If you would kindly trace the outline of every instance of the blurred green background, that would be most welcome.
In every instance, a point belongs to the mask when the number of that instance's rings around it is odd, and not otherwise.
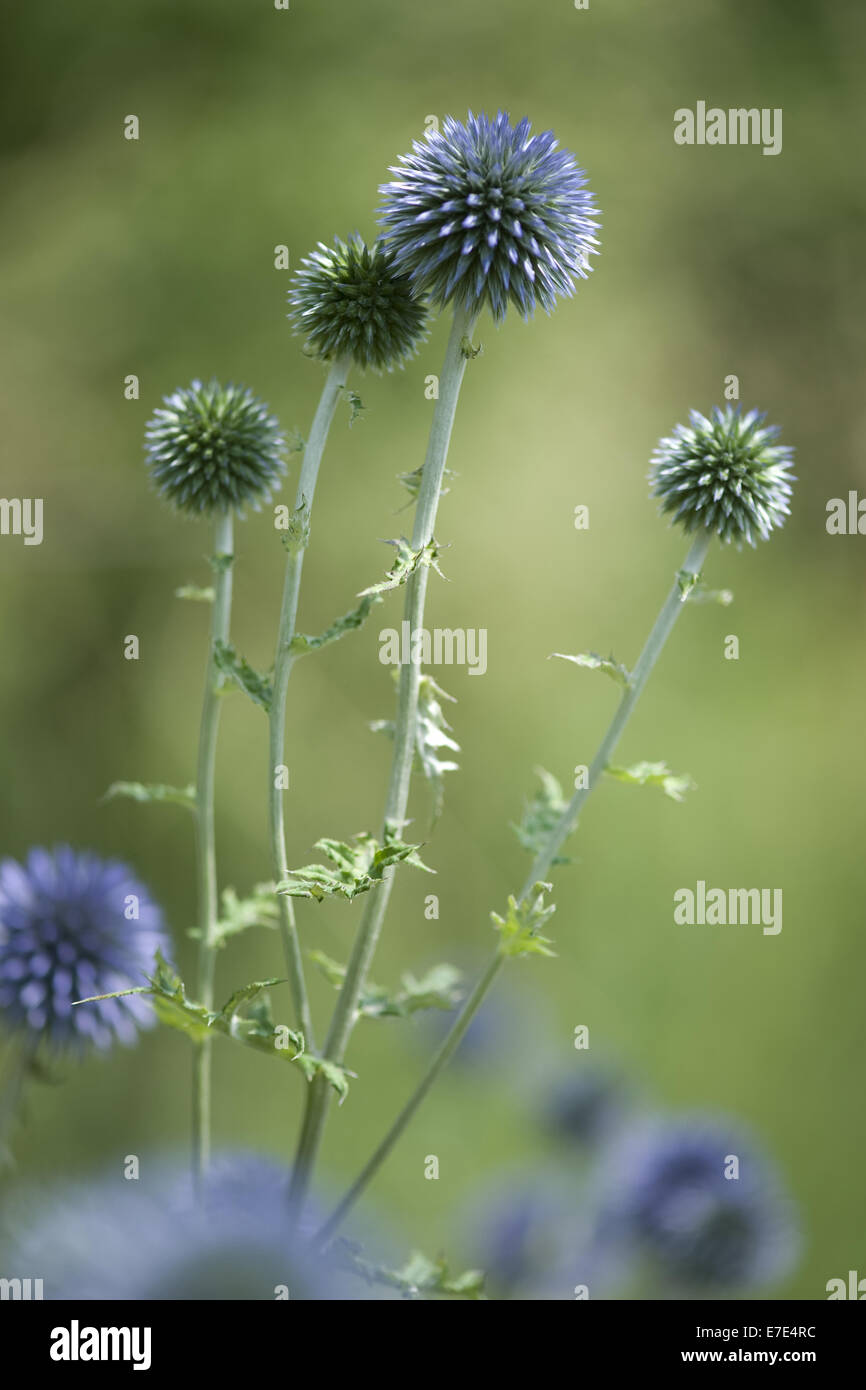
[[[374,231],[378,185],[430,116],[507,108],[575,150],[603,211],[602,250],[589,281],[550,318],[480,325],[484,352],[467,373],[449,464],[457,473],[438,525],[448,583],[431,583],[428,624],[489,629],[487,677],[443,670],[462,770],[448,777],[445,815],[426,854],[440,878],[401,873],[374,975],[385,983],[439,959],[480,962],[492,944],[488,916],[522,880],[527,863],[510,830],[542,764],[568,783],[575,763],[588,763],[616,698],[605,680],[546,659],[551,650],[598,650],[632,662],[685,549],[646,497],[645,469],[654,442],[693,406],[708,410],[736,372],[744,405],[766,409],[798,451],[792,522],[758,553],[713,550],[707,580],[735,590],[733,608],[693,607],[684,616],[621,747],[622,761],[663,758],[699,783],[686,805],[611,783],[592,801],[556,890],[556,960],[515,966],[505,994],[517,1044],[482,1075],[458,1064],[433,1095],[371,1192],[382,1218],[433,1253],[450,1238],[453,1210],[504,1163],[532,1161],[540,1146],[514,1058],[572,1066],[576,1023],[664,1106],[735,1114],[768,1144],[803,1211],[807,1248],[784,1297],[823,1298],[825,1281],[862,1264],[863,890],[864,539],[825,534],[825,502],[863,484],[863,184],[862,5],[851,3],[595,0],[582,12],[565,0],[293,2],[285,13],[266,0],[142,0],[138,5],[46,3],[7,15],[2,148],[2,495],[45,498],[44,544],[0,539],[1,852],[21,857],[32,844],[66,841],[130,859],[167,908],[183,969],[192,969],[192,839],[182,810],[99,801],[112,780],[191,781],[209,613],[172,597],[178,584],[206,582],[207,528],[174,519],[149,490],[140,456],[143,425],[162,394],[198,375],[244,380],[304,434],[321,387],[321,368],[303,357],[285,319],[286,272],[274,269],[274,246],[287,244],[294,264],[321,238]],[[405,373],[354,381],[367,411],[356,426],[339,414],[323,471],[302,597],[301,629],[319,631],[388,565],[383,538],[410,526],[396,474],[421,464],[431,410],[423,378],[439,369],[447,325],[441,322]],[[389,748],[366,724],[391,713],[392,684],[377,659],[379,627],[399,622],[399,594],[370,627],[296,667],[290,693],[290,859],[308,863],[314,840],[377,826]],[[17,1148],[21,1173],[52,1179],[187,1142],[189,1065],[184,1040],[151,1033],[137,1050],[68,1068],[62,1086],[35,1089]],[[358,1027],[349,1060],[360,1076],[330,1126],[323,1160],[334,1182],[351,1176],[419,1074],[428,1035],[423,1026],[384,1021]],[[264,718],[238,694],[225,704],[220,751],[218,831],[222,881],[241,889],[267,877]],[[288,1156],[302,1100],[302,1076],[216,1043],[216,1139]],[[239,536],[234,631],[241,650],[260,667],[270,663],[285,557],[267,511],[247,520]],[[720,885],[783,887],[784,931],[673,927],[672,892],[701,878]],[[697,103],[784,108],[784,152],[674,145],[673,110]],[[260,930],[221,955],[218,992],[282,969],[277,937]],[[363,903],[299,907],[304,941],[343,959]],[[427,892],[440,893],[440,921],[424,920]],[[122,659],[127,633],[140,636],[140,661]],[[726,634],[739,635],[740,661],[722,659]],[[423,1180],[426,1154],[440,1156],[440,1181]],[[124,400],[126,374],[140,376],[141,400]],[[140,116],[140,141],[122,138],[128,113]],[[573,509],[590,507],[590,530],[574,530]],[[313,982],[320,1022],[333,995]]]

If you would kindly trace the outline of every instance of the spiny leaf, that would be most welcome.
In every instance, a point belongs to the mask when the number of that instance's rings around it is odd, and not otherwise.
[[[410,502],[405,505],[408,506],[417,499],[423,474],[423,467],[421,466],[412,471],[396,474],[398,480],[410,494]],[[445,468],[442,475],[444,479],[458,476],[453,470]],[[451,489],[447,487],[442,487],[439,494],[444,497]],[[404,507],[398,510],[405,510]]]
[[[425,1294],[448,1296],[476,1300],[484,1299],[484,1273],[477,1270],[468,1270],[456,1275],[452,1274],[444,1257],[432,1260],[419,1251],[413,1252],[403,1267],[398,1270],[367,1260],[362,1253],[362,1248],[355,1243],[342,1239],[335,1243],[334,1253],[338,1263],[370,1284],[397,1289],[408,1299],[416,1299]]]
[[[336,868],[321,864],[311,864],[290,872],[287,878],[277,885],[276,892],[292,897],[311,897],[321,902],[326,896],[338,896],[350,900],[378,885],[388,867],[403,862],[431,873],[435,872],[422,862],[417,853],[421,846],[404,843],[391,828],[382,846],[370,833],[362,832],[354,837],[354,845],[323,837],[314,847],[320,849]]]
[[[681,602],[685,602],[693,595],[693,591],[699,586],[701,576],[700,572],[691,572],[683,569],[677,572],[676,578],[680,593]]]
[[[97,1000],[143,994],[152,997],[156,1014],[162,1023],[183,1033],[194,1042],[199,1042],[215,1033],[264,1053],[298,1064],[304,1055],[304,1034],[274,1023],[265,990],[284,981],[277,979],[253,982],[235,991],[223,1007],[215,1012],[189,999],[182,979],[161,954],[157,953],[156,966],[146,985],[74,1001],[80,1006]],[[293,1049],[292,1054],[284,1044],[288,1042]]]
[[[208,557],[208,562],[215,573],[219,574],[224,573],[231,569],[234,561],[234,555],[229,553],[217,553]]]
[[[178,598],[193,601],[200,602],[213,603],[215,596],[215,589],[211,586],[207,587],[203,587],[192,585],[187,585],[177,588],[174,592],[174,596]]]
[[[368,593],[357,607],[336,620],[331,626],[318,636],[311,636],[297,633],[290,644],[290,649],[293,653],[300,654],[319,649],[341,638],[348,632],[360,628],[374,606],[382,602],[381,596],[377,593]]]
[[[385,544],[393,545],[397,551],[397,558],[387,572],[386,579],[360,592],[359,597],[385,592],[400,587],[423,565],[427,565],[444,578],[438,563],[439,549],[434,539],[415,552],[407,540],[402,538],[385,540]]]
[[[102,800],[109,800],[122,797],[145,803],[177,804],[196,811],[196,795],[194,785],[181,788],[163,784],[146,784],[138,782],[117,781],[111,784]]]
[[[250,896],[240,899],[233,888],[228,887],[222,891],[222,917],[215,923],[212,933],[212,944],[216,947],[222,947],[227,939],[237,935],[252,927],[271,927],[277,924],[278,914],[273,884],[256,884]],[[187,933],[191,938],[200,939],[202,934],[199,928],[192,928]]]
[[[545,905],[544,894],[550,892],[552,885],[544,882],[537,882],[529,896],[521,902],[510,894],[505,917],[492,912],[491,917],[495,928],[500,932],[499,952],[506,957],[515,957],[535,954],[554,956],[549,938],[541,935],[541,929],[555,911],[554,905]]]
[[[368,981],[358,1003],[358,1015],[370,1017],[407,1017],[419,1011],[430,1009],[451,1010],[460,1002],[463,993],[457,988],[462,974],[452,966],[443,963],[432,968],[418,981],[408,972],[401,978],[401,988],[393,993]],[[308,955],[327,980],[336,988],[341,988],[346,972],[346,968],[321,951],[312,951]]]
[[[287,517],[288,524],[278,528],[282,545],[291,554],[296,554],[307,546],[310,536],[309,505],[304,497],[299,504]]]
[[[338,1096],[338,1103],[342,1104],[349,1090],[349,1078],[355,1078],[357,1074],[345,1067],[324,1058],[316,1057],[310,1054],[304,1054],[295,1059],[300,1066],[309,1081],[313,1080],[317,1074],[321,1074]]]
[[[648,762],[644,761],[627,768],[609,765],[605,769],[608,775],[620,781],[640,785],[658,785],[668,797],[677,802],[682,802],[685,798],[686,793],[696,789],[696,784],[689,774],[674,774],[664,762]]]
[[[592,652],[573,655],[556,652],[550,656],[568,661],[583,667],[600,670],[622,687],[628,687],[631,680],[631,673],[621,664],[612,657],[604,658]]]
[[[273,685],[269,676],[258,672],[241,655],[240,657],[231,644],[217,641],[214,647],[214,660],[218,670],[232,679],[245,694],[256,704],[269,713],[273,697]]]
[[[456,698],[447,693],[427,674],[420,677],[415,733],[415,752],[425,779],[430,783],[432,795],[431,829],[441,816],[444,800],[444,773],[460,769],[456,762],[440,756],[440,750],[445,748],[458,753],[461,747],[450,735],[450,727],[439,701],[443,699],[456,704]],[[394,720],[371,721],[370,727],[373,732],[382,732],[393,739]],[[394,671],[395,680],[399,678],[399,671]]]
[[[366,410],[366,408],[359,395],[353,390],[349,389],[346,394],[350,409],[349,428],[359,419]]]
[[[542,785],[525,807],[521,824],[511,826],[522,846],[535,857],[546,847],[548,839],[568,805],[560,783],[552,774],[542,768],[536,768],[536,774],[541,780]],[[552,860],[553,866],[572,862],[568,856],[559,855]]]

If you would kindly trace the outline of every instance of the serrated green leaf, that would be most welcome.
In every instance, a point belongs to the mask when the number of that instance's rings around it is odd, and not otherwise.
[[[367,1260],[356,1243],[341,1239],[333,1247],[336,1260],[346,1270],[357,1275],[369,1284],[398,1289],[407,1299],[417,1299],[426,1294],[477,1300],[484,1299],[484,1273],[477,1270],[468,1270],[453,1276],[444,1257],[434,1260],[415,1250],[401,1269],[395,1269]]]
[[[423,775],[430,785],[432,794],[431,827],[435,825],[441,814],[444,802],[444,776],[446,772],[459,770],[459,764],[441,755],[443,749],[459,752],[461,747],[451,736],[451,727],[444,715],[440,701],[444,699],[456,704],[456,699],[441,688],[429,675],[423,674],[420,678],[415,734],[415,753]],[[392,738],[394,733],[394,720],[377,720],[370,723],[372,732],[381,732]],[[394,671],[395,678],[399,678],[399,671]]]
[[[683,569],[677,572],[676,578],[679,589],[681,602],[685,602],[692,596],[694,591],[700,583],[701,576],[700,572],[691,572]]]
[[[224,889],[221,896],[222,906],[222,917],[215,923],[211,936],[212,945],[218,948],[223,946],[226,940],[254,927],[274,927],[278,921],[278,912],[273,884],[257,884],[249,897],[240,898],[231,886]],[[201,939],[202,934],[199,928],[192,928],[187,933],[191,938]]]
[[[644,761],[627,768],[609,765],[605,769],[606,773],[617,780],[638,785],[657,785],[661,787],[665,795],[677,802],[682,802],[685,798],[686,793],[696,789],[696,784],[689,774],[674,774],[664,762],[648,762]]]
[[[541,929],[555,911],[555,905],[545,905],[544,895],[551,891],[551,883],[537,882],[525,900],[519,902],[512,894],[508,899],[507,909],[504,917],[491,912],[492,922],[500,934],[499,947],[500,953],[509,958],[535,954],[554,957],[550,939],[541,934]]]
[[[361,627],[373,607],[382,602],[381,596],[377,593],[366,595],[357,607],[336,620],[331,626],[318,636],[311,636],[297,633],[290,644],[290,650],[294,653],[300,655],[313,650],[317,650],[339,639],[349,632]]]
[[[117,781],[110,785],[103,798],[106,801],[118,798],[127,798],[143,803],[177,804],[193,811],[197,808],[195,788],[191,785],[183,788],[162,784],[146,784],[138,782]]]
[[[302,498],[300,504],[289,514],[287,526],[278,528],[282,545],[291,554],[296,554],[307,546],[310,536],[309,507],[305,498]]]
[[[269,714],[273,697],[273,686],[269,675],[262,674],[253,668],[246,659],[239,655],[231,644],[217,641],[214,646],[214,662],[219,671],[232,679],[247,696],[267,713]]]
[[[557,652],[553,652],[550,657],[565,660],[580,666],[601,671],[621,686],[625,688],[629,686],[631,679],[631,674],[628,669],[612,657],[604,658],[592,652],[573,655]]]
[[[410,494],[410,502],[406,506],[417,500],[423,473],[423,465],[412,471],[396,474],[398,480]],[[443,479],[452,478],[458,476],[453,470],[446,468],[443,471]],[[440,491],[440,496],[444,497],[451,489],[444,485]],[[405,507],[398,510],[405,510]]]
[[[385,540],[385,544],[393,545],[397,551],[397,558],[387,572],[386,579],[359,592],[359,597],[382,593],[400,587],[423,565],[427,565],[444,578],[438,563],[439,549],[434,539],[415,552],[407,540],[402,538]]]
[[[349,389],[346,393],[350,411],[349,428],[360,418],[366,410],[365,406],[359,395],[353,390]]]
[[[277,979],[254,982],[237,989],[219,1011],[212,1011],[188,997],[184,983],[176,971],[158,952],[155,969],[146,985],[74,1001],[79,1006],[105,999],[137,994],[150,995],[160,1023],[183,1033],[194,1042],[199,1042],[215,1033],[264,1053],[297,1064],[304,1055],[305,1042],[303,1034],[273,1022],[266,990],[284,981]],[[294,1050],[293,1054],[283,1045],[287,1041]]]
[[[174,596],[180,599],[188,600],[198,602],[213,603],[215,596],[215,589],[211,586],[207,587],[203,587],[192,585],[185,585],[174,590]]]
[[[357,1006],[359,1015],[369,1017],[408,1017],[417,1012],[428,1009],[451,1010],[460,1002],[463,993],[457,988],[462,974],[449,964],[441,964],[432,968],[418,981],[408,972],[402,977],[400,990],[391,992],[368,981]],[[343,984],[346,968],[321,951],[311,951],[309,957],[332,986],[339,989]]]
[[[550,835],[558,823],[568,804],[559,781],[550,773],[542,768],[536,768],[536,775],[540,778],[542,785],[525,807],[523,817],[519,825],[512,823],[511,827],[523,847],[535,857],[546,847]],[[558,855],[552,861],[553,866],[571,862],[570,856]]]
[[[367,832],[355,836],[352,844],[323,837],[314,847],[320,849],[335,867],[319,864],[311,864],[291,871],[286,879],[277,884],[276,891],[287,896],[313,898],[320,902],[327,896],[342,897],[350,901],[360,894],[368,891],[380,883],[387,868],[403,862],[431,873],[435,872],[422,862],[418,855],[419,845],[406,844],[394,834],[388,834],[383,845]]]
[[[295,1059],[310,1082],[318,1075],[322,1075],[329,1085],[336,1093],[340,1105],[345,1099],[349,1090],[349,1078],[355,1078],[356,1074],[345,1067],[324,1058],[316,1057],[310,1054],[304,1054]]]
[[[265,990],[278,984],[288,982],[283,978],[271,978],[263,981],[252,982],[235,990],[217,1014],[217,1018],[222,1019],[230,1023],[242,1004],[249,1002]]]

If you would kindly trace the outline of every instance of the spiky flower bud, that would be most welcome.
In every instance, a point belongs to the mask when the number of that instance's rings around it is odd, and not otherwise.
[[[162,496],[178,509],[195,515],[219,513],[249,505],[257,507],[267,498],[285,469],[285,442],[277,420],[246,386],[194,380],[189,387],[176,390],[152,416],[145,433],[146,457],[152,479]]]
[[[472,313],[488,305],[496,319],[503,319],[510,301],[527,318],[538,303],[549,313],[559,295],[572,295],[576,277],[586,278],[596,246],[597,212],[585,175],[569,152],[560,150],[551,131],[532,136],[527,118],[512,127],[508,114],[500,111],[494,119],[470,113],[465,125],[448,116],[440,132],[430,131],[392,170],[397,179],[381,187],[384,200],[379,215],[399,269],[410,275],[416,288],[441,306],[452,300]]]
[[[289,288],[290,318],[296,331],[306,337],[306,349],[324,361],[348,357],[359,367],[388,372],[414,354],[423,337],[428,313],[423,300],[417,297],[410,280],[395,268],[393,257],[380,240],[368,247],[357,233],[344,242],[336,238],[332,248],[322,243],[303,261]]]
[[[649,478],[653,495],[661,499],[662,509],[689,532],[704,528],[716,532],[723,542],[746,542],[754,546],[757,539],[768,539],[770,532],[784,524],[792,491],[792,447],[775,444],[780,427],[762,425],[766,416],[754,409],[743,415],[739,406],[714,407],[710,418],[691,410],[689,426],[678,424],[670,437],[660,440],[652,456]]]

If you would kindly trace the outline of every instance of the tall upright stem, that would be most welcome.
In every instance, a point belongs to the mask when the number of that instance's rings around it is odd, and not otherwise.
[[[538,881],[546,878],[563,843],[576,828],[582,807],[600,781],[651,672],[682,609],[687,593],[689,576],[698,576],[704,562],[712,537],[710,532],[701,532],[692,545],[683,566],[657,618],[606,733],[591,764],[586,786],[577,790],[536,857],[520,895],[521,903],[530,895]],[[330,1237],[389,1155],[442,1070],[457,1048],[497,975],[504,958],[498,948],[463,1007],[420,1082],[382,1140],[321,1231],[319,1238],[324,1240]]]
[[[418,495],[411,546],[416,553],[432,542],[455,413],[467,361],[468,340],[478,315],[458,307],[454,312]],[[386,872],[382,884],[367,898],[325,1044],[324,1057],[341,1063],[357,1016],[357,1007],[379,939],[390,896],[394,870]],[[421,673],[420,656],[411,642],[411,660],[401,668],[391,770],[383,820],[382,841],[391,827],[401,828],[405,823],[415,745],[417,708]],[[330,1094],[324,1078],[318,1075],[308,1088],[306,1112],[292,1176],[291,1199],[299,1208],[307,1190],[326,1121]],[[423,626],[428,566],[423,563],[408,577],[403,614],[411,635]]]
[[[217,515],[214,528],[214,553],[215,579],[209,652],[201,716],[196,787],[196,825],[198,920],[200,936],[197,998],[208,1010],[213,1007],[216,946],[215,929],[219,914],[214,825],[215,758],[221,705],[215,656],[216,642],[227,642],[229,637],[232,590],[233,552],[233,517],[230,510]],[[198,1182],[202,1179],[209,1163],[211,1124],[211,1046],[209,1038],[196,1043],[193,1059],[193,1173]]]
[[[273,874],[275,883],[285,879],[289,871],[281,778],[278,771],[285,765],[285,729],[287,689],[293,663],[292,642],[296,634],[297,613],[304,557],[320,464],[333,416],[345,383],[350,363],[348,359],[337,359],[330,368],[305,446],[295,502],[296,536],[292,539],[287,560],[275,660],[273,696],[269,719],[269,823]],[[281,935],[297,1025],[303,1033],[307,1047],[313,1047],[312,1021],[305,981],[301,949],[291,900],[281,893],[278,897]]]

